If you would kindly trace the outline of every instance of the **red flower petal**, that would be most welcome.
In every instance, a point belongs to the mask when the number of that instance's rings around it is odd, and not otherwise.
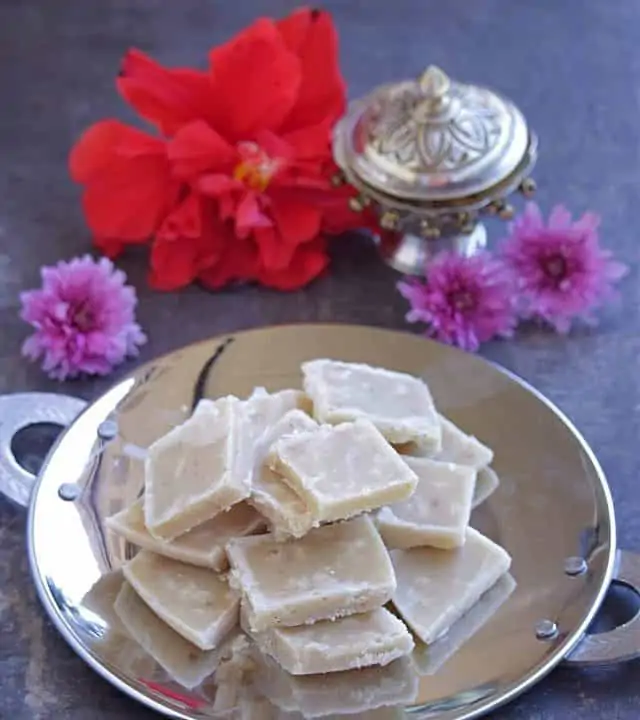
[[[112,164],[115,156],[132,159],[149,155],[164,155],[166,146],[162,140],[116,120],[105,120],[96,123],[87,129],[72,148],[69,159],[69,167],[72,178],[75,182],[84,183],[98,175]]]
[[[206,288],[219,289],[230,283],[240,281],[251,281],[256,279],[258,264],[258,254],[254,243],[248,238],[241,238],[233,237],[232,231],[227,229],[228,236],[220,256],[215,264],[201,272],[198,278]]]
[[[318,124],[305,126],[284,134],[283,139],[293,147],[295,152],[295,156],[297,160],[313,160],[320,163],[326,160],[330,160],[332,156],[331,145],[331,133],[333,125],[333,120],[330,121],[326,120]]]
[[[236,231],[240,237],[247,237],[252,229],[259,228],[268,228],[272,224],[268,217],[263,213],[255,193],[251,191],[247,191],[241,198],[235,210],[235,223]]]
[[[346,105],[346,90],[339,66],[337,33],[331,15],[325,11],[314,9],[303,9],[293,13],[277,24],[285,44],[300,58],[302,78],[297,101],[295,106],[285,122],[283,129],[291,130],[317,124],[327,120],[333,123],[344,113]]]
[[[250,139],[260,130],[276,130],[295,105],[301,80],[300,63],[296,56],[288,50],[279,31],[271,20],[260,19],[228,42],[210,53],[210,60],[212,67],[212,82],[215,100],[211,107],[215,117],[212,124],[229,140],[238,141]]]
[[[308,203],[299,202],[292,196],[287,196],[286,192],[281,191],[276,193],[275,190],[271,195],[271,214],[276,225],[283,242],[290,245],[297,245],[309,241],[319,234],[321,222],[321,212],[317,207]]]
[[[219,197],[235,191],[243,191],[244,187],[243,183],[232,178],[227,175],[213,173],[203,175],[196,181],[195,185],[201,193],[214,197]]]
[[[283,242],[282,238],[276,229],[272,227],[254,230],[253,237],[257,245],[260,262],[260,264],[267,272],[274,271],[281,271],[287,268],[291,261],[297,246]]]
[[[223,245],[227,239],[220,236],[221,223],[216,222],[215,210],[210,202],[197,195],[192,193],[168,216],[157,234],[152,249],[150,283],[157,290],[175,290],[186,286],[195,280],[199,273],[213,265],[222,253]]]
[[[215,101],[212,92],[211,80],[208,73],[185,69],[167,69],[142,52],[136,49],[130,49],[125,56],[117,85],[119,91],[141,116],[153,123],[166,135],[172,135],[184,124],[199,118],[206,119],[210,117],[209,112],[211,106]]]
[[[72,177],[77,181],[86,184],[83,199],[83,205],[87,221],[92,231],[98,236],[127,241],[144,241],[154,233],[165,214],[175,201],[180,187],[170,176],[165,144],[162,141],[117,121],[103,121],[89,128],[76,144],[71,153],[69,163]]]
[[[329,261],[325,248],[325,242],[323,238],[319,238],[297,248],[290,262],[286,267],[279,269],[268,268],[263,265],[258,269],[258,280],[265,286],[279,290],[286,291],[296,290],[306,285],[321,274],[327,266]]]
[[[377,234],[381,231],[376,213],[370,206],[359,212],[350,209],[349,201],[358,195],[357,191],[349,185],[344,185],[326,194],[318,204],[322,213],[322,231],[330,235],[337,235],[351,230],[362,229],[367,229]]]
[[[94,245],[106,256],[111,259],[117,258],[125,249],[125,244],[120,241],[109,238],[96,237],[94,240]]]
[[[169,143],[168,148],[168,155],[174,174],[183,179],[190,180],[207,171],[230,172],[238,159],[237,150],[232,146],[213,129],[203,121],[195,121],[181,128]]]

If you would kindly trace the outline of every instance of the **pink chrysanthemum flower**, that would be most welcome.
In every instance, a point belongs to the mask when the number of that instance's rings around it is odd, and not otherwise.
[[[409,322],[421,322],[426,324],[426,335],[447,344],[456,345],[466,350],[476,351],[480,344],[495,337],[511,337],[515,328],[517,319],[513,299],[513,285],[511,275],[502,263],[486,252],[469,258],[448,252],[440,254],[428,265],[425,281],[414,278],[406,279],[398,284],[399,292],[410,302],[411,308],[406,317]]]
[[[628,269],[625,265],[612,259],[611,252],[600,248],[598,236],[599,216],[589,212],[574,222],[569,211],[562,206],[556,206],[552,211],[546,224],[537,204],[528,203],[523,213],[510,225],[510,235],[501,246],[502,257],[515,274],[520,295],[520,313],[523,318],[544,320],[558,332],[567,333],[573,320],[579,318],[594,325],[593,311],[608,300],[615,297],[614,283],[625,275]]]
[[[34,361],[42,358],[42,368],[52,378],[62,380],[75,377],[80,374],[105,375],[128,356],[136,356],[139,346],[147,340],[136,320],[134,314],[137,299],[135,290],[126,284],[126,275],[105,258],[95,261],[89,255],[41,269],[42,288],[22,293],[20,297],[22,305],[21,318],[35,328],[35,332],[24,343],[22,351],[25,356]]]

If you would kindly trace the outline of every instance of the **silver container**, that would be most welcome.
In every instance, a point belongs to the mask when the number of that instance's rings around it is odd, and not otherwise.
[[[537,140],[518,108],[511,101],[488,89],[452,81],[438,67],[430,67],[417,79],[383,86],[351,104],[346,114],[335,127],[333,145],[335,159],[346,181],[358,191],[351,208],[356,212],[373,206],[381,224],[380,248],[384,258],[401,272],[421,272],[431,256],[443,249],[452,249],[467,255],[481,251],[486,245],[486,233],[481,216],[496,215],[503,219],[512,218],[515,209],[508,203],[508,196],[518,189],[528,197],[535,191],[535,184],[528,176],[536,160]]]
[[[301,325],[242,332],[191,346],[145,365],[82,410],[82,401],[55,395],[24,394],[0,397],[0,489],[30,508],[26,543],[33,579],[44,608],[66,641],[90,667],[131,697],[169,717],[187,720],[241,716],[226,713],[236,707],[259,718],[301,718],[299,703],[324,701],[329,711],[360,701],[355,717],[367,720],[367,707],[389,701],[388,693],[400,679],[417,683],[418,693],[393,716],[438,720],[469,720],[489,713],[538,682],[558,664],[597,665],[630,659],[640,654],[640,617],[610,632],[592,636],[586,633],[613,580],[640,588],[640,556],[617,548],[614,510],[606,479],[591,450],[570,422],[542,396],[513,375],[477,357],[409,334],[355,326]],[[136,549],[105,530],[105,518],[136,500],[143,486],[142,458],[149,444],[186,418],[200,398],[232,393],[242,397],[261,384],[271,390],[300,386],[299,363],[315,357],[334,357],[392,368],[427,378],[441,412],[494,448],[500,487],[474,511],[471,524],[505,547],[513,557],[512,573],[439,641],[416,652],[413,662],[373,678],[356,670],[349,681],[293,684],[281,675],[251,669],[245,678],[194,653],[181,654],[152,623],[135,640],[114,610],[114,600],[122,585],[120,567]],[[11,439],[22,426],[42,420],[69,424],[46,459],[38,479],[21,470],[11,452]]]

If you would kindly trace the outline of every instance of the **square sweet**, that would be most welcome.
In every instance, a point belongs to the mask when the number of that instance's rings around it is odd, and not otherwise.
[[[319,521],[326,522],[347,518],[392,503],[407,499],[413,492],[417,484],[417,476],[385,439],[369,420],[356,420],[355,422],[332,426],[325,425],[314,431],[282,438],[274,444],[269,456],[269,464],[291,487],[302,499]]]
[[[253,477],[251,496],[248,500],[270,523],[272,531],[279,536],[301,537],[318,523],[305,503],[295,491],[275,472],[265,462],[266,452],[273,442],[283,437],[311,431],[319,427],[310,417],[300,410],[291,410],[265,433],[258,449]]]
[[[376,666],[339,672],[314,675],[294,676],[282,669],[275,661],[256,650],[254,654],[256,668],[254,674],[256,690],[274,704],[284,713],[299,713],[305,718],[351,718],[361,720],[387,720],[405,718],[405,711],[392,706],[405,706],[415,701],[419,688],[419,677],[410,659],[402,657],[384,666]]]
[[[189,565],[143,550],[122,567],[125,578],[151,610],[181,636],[203,650],[213,650],[239,621],[239,596],[221,576],[208,569]]]
[[[210,568],[217,571],[222,571],[228,568],[225,546],[230,538],[255,534],[265,528],[265,520],[254,508],[245,502],[241,502],[171,541],[158,540],[147,531],[144,521],[144,502],[142,497],[132,505],[106,520],[107,527],[136,546],[188,564]]]
[[[473,607],[483,594],[493,586],[510,568],[511,558],[503,548],[470,527],[464,545],[454,550],[443,550],[428,548],[418,548],[391,551],[391,556],[397,579],[397,586],[392,602],[402,618],[423,642],[429,644],[443,636],[454,623]]]
[[[404,549],[425,546],[448,549],[460,546],[464,543],[471,512],[473,495],[476,482],[476,470],[472,468],[423,458],[405,457],[405,461],[418,477],[417,489],[409,499],[380,509],[377,514],[376,525],[387,547]]]
[[[177,633],[157,616],[137,594],[130,584],[124,582],[114,604],[114,610],[128,633],[172,678],[183,686],[190,689],[197,686],[216,669],[221,657],[220,649],[203,651]]]
[[[514,578],[507,572],[490,588],[470,610],[454,623],[445,635],[429,645],[419,642],[416,646],[411,656],[417,671],[421,675],[433,675],[468,641],[478,633],[492,618],[509,598],[517,586]]]
[[[481,442],[475,437],[464,432],[445,416],[439,415],[442,431],[442,448],[433,458],[439,460],[469,466],[478,470],[491,464],[494,457],[493,450]]]
[[[294,540],[279,540],[271,535],[254,536],[232,540],[226,547],[231,569],[231,583],[241,591],[243,608],[247,622],[253,633],[277,626],[293,626],[365,612],[381,606],[389,600],[395,589],[395,579],[388,553],[371,520],[366,515],[348,521],[314,528],[302,538]]]
[[[294,627],[278,627],[253,633],[241,611],[241,625],[253,638],[262,652],[272,657],[286,670],[294,675],[305,675],[334,672],[376,665],[386,665],[398,658],[411,653],[414,646],[413,638],[403,623],[385,608],[378,608],[371,611],[333,620],[320,621],[313,624]]]
[[[238,710],[243,698],[253,695],[251,688],[252,673],[254,669],[254,662],[252,656],[254,649],[253,644],[245,634],[239,630],[229,645],[225,643],[224,656],[214,676],[211,680],[211,689],[214,695],[211,710],[211,717],[230,720],[244,720],[244,715],[238,715]],[[210,696],[209,687],[204,687],[202,693],[205,697]]]
[[[477,507],[490,497],[497,489],[500,483],[499,478],[495,471],[489,467],[485,467],[478,471],[478,472],[472,505],[473,509]]]
[[[314,415],[320,422],[334,424],[365,418],[371,421],[389,442],[396,444],[413,442],[433,452],[439,450],[441,442],[441,426],[429,388],[424,381],[406,373],[396,372],[359,363],[349,363],[325,359],[308,361],[302,365],[305,392],[313,401]]]
[[[151,445],[145,463],[145,524],[149,532],[158,539],[171,540],[199,525],[247,497],[250,492],[250,479],[232,472],[237,450],[238,410],[239,401],[231,396],[212,402],[207,402],[188,420]]]
[[[238,427],[236,453],[233,471],[238,482],[244,482],[251,483],[257,460],[257,454],[260,449],[265,433],[285,415],[290,411],[297,409],[303,415],[302,407],[309,407],[309,402],[305,394],[301,391],[288,389],[272,394],[267,393],[263,388],[257,388],[248,399],[238,404]],[[311,422],[311,418],[305,415]]]
[[[487,466],[493,461],[494,455],[493,450],[471,435],[467,434],[446,417],[440,414],[439,419],[441,427],[441,448],[436,452],[415,443],[407,443],[399,445],[396,449],[403,455],[422,457],[428,457],[445,462],[450,462],[471,467],[478,470]]]

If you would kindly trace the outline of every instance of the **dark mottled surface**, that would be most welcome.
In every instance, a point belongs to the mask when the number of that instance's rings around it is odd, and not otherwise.
[[[603,237],[635,270],[624,286],[623,308],[608,310],[598,331],[561,338],[542,333],[527,334],[510,343],[488,346],[484,353],[531,381],[564,409],[592,443],[610,479],[618,511],[620,544],[640,549],[639,494],[640,388],[636,377],[640,343],[640,285],[637,279],[637,200],[640,177],[640,54],[637,49],[640,3],[572,0],[527,2],[448,0],[335,0],[326,3],[335,13],[342,36],[344,70],[354,96],[380,82],[414,74],[429,62],[439,63],[460,79],[492,84],[517,100],[541,136],[542,151],[537,174],[543,206],[562,199],[578,212],[590,206],[604,214]],[[90,243],[79,211],[77,191],[67,179],[65,160],[70,143],[88,123],[104,116],[128,116],[112,87],[119,58],[128,45],[137,45],[169,63],[197,63],[210,44],[222,39],[261,13],[282,14],[294,6],[293,0],[247,0],[240,2],[145,0],[0,0],[0,391],[61,390],[90,398],[101,392],[107,382],[83,382],[60,387],[20,360],[19,347],[26,330],[17,317],[18,292],[37,283],[38,266],[84,251]],[[174,295],[157,295],[145,288],[144,259],[132,256],[122,262],[141,295],[139,317],[151,337],[142,359],[220,332],[287,321],[334,320],[403,327],[403,305],[393,289],[394,274],[380,264],[365,241],[346,239],[336,244],[333,273],[303,292],[288,296],[249,288],[210,296],[196,289]],[[8,720],[73,720],[152,717],[84,667],[44,618],[31,587],[24,550],[24,514],[0,500],[0,718]],[[561,669],[495,718],[518,720],[637,719],[640,700],[637,663],[591,673]]]

